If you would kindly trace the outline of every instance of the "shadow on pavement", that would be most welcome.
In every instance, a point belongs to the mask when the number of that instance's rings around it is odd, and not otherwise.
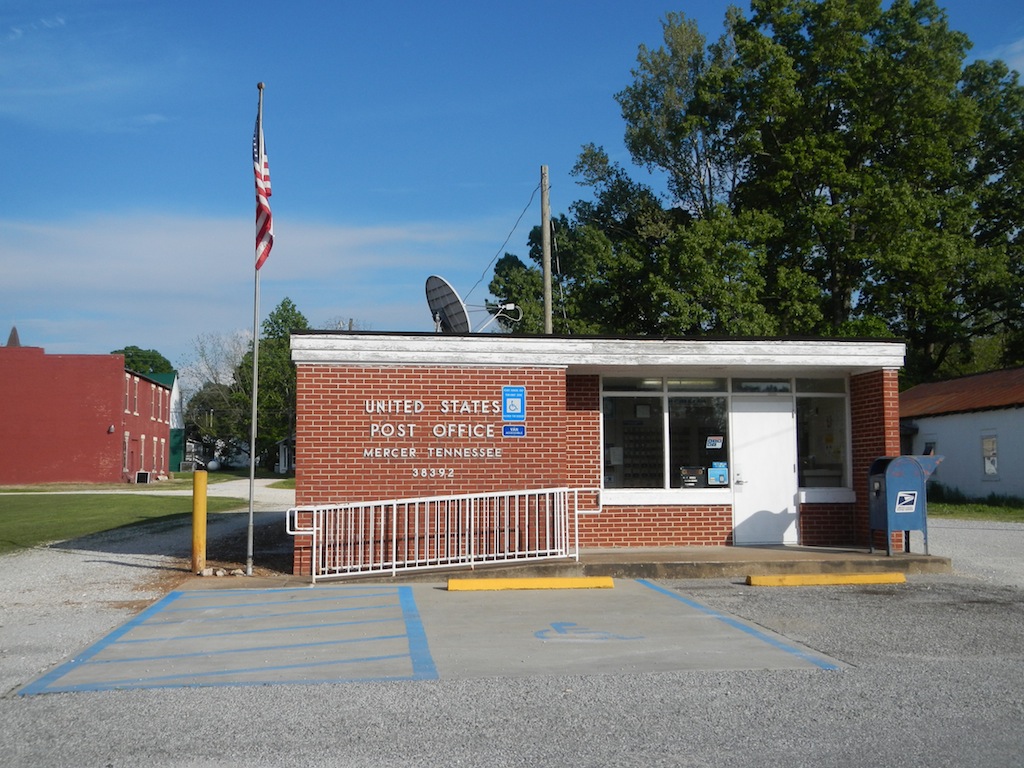
[[[192,552],[192,515],[176,515],[149,523],[135,524],[52,544],[49,548],[121,555],[159,556],[181,560],[180,564],[152,565],[162,570],[190,572]],[[248,513],[215,513],[208,516],[206,558],[207,567],[229,571],[245,567],[248,547]],[[263,575],[292,574],[292,541],[285,528],[284,512],[255,512],[253,519],[253,569]]]

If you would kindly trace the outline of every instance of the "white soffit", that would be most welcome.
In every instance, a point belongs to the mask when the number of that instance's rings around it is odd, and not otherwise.
[[[514,336],[498,334],[473,334],[314,333],[291,335],[292,360],[299,364],[374,366],[479,366],[568,368],[571,373],[643,373],[645,368],[662,372],[717,369],[724,372],[740,370],[760,376],[774,371],[806,371],[809,376],[830,370],[855,373],[881,369],[899,369],[904,365],[905,343],[894,341],[871,340],[707,339],[610,338],[596,337]]]

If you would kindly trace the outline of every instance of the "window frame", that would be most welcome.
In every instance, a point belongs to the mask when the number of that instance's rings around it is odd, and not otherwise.
[[[751,377],[747,375],[705,376],[682,377],[666,374],[660,377],[662,386],[654,388],[651,381],[657,376],[601,376],[599,393],[601,420],[599,455],[602,492],[606,503],[676,504],[731,503],[733,493],[732,430],[733,398],[759,394],[768,394],[792,401],[795,421],[799,398],[824,398],[842,400],[843,433],[842,466],[842,484],[835,486],[808,487],[798,486],[799,500],[804,503],[847,503],[855,500],[852,477],[852,421],[850,407],[849,375],[809,377],[794,376]],[[713,487],[671,487],[671,468],[670,399],[675,398],[724,398],[726,403],[726,462],[730,476],[728,485]],[[609,402],[618,399],[656,397],[661,399],[662,487],[631,487],[606,485],[606,413]],[[738,390],[733,382],[748,382],[755,380],[780,385],[771,392],[752,392],[745,387]],[[700,379],[714,384],[705,389],[670,389],[669,381],[686,381]],[[797,457],[800,461],[799,425],[794,422],[794,438],[797,442]],[[631,378],[639,384],[631,388],[625,385]],[[612,388],[605,386],[610,380]]]

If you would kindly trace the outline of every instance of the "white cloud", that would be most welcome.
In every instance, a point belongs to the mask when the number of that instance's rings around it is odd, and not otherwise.
[[[0,115],[34,126],[54,130],[74,129],[101,132],[119,132],[138,129],[164,120],[153,111],[152,83],[170,80],[176,68],[171,48],[146,52],[136,40],[138,29],[119,19],[108,9],[105,13],[79,13],[69,20],[62,16],[55,15],[11,25],[0,43]]]
[[[254,224],[249,220],[178,215],[135,214],[82,217],[51,222],[0,220],[0,241],[5,243],[0,263],[4,279],[0,285],[0,320],[3,337],[16,324],[23,345],[45,347],[51,353],[104,353],[130,344],[158,350],[177,365],[190,352],[192,342],[199,334],[252,328]],[[494,230],[488,226],[418,224],[360,227],[289,221],[276,224],[276,245],[261,272],[261,314],[263,318],[287,295],[315,327],[337,317],[350,318],[375,330],[432,331],[423,291],[426,276],[440,271],[464,291],[478,278],[489,258],[482,244]]]
[[[1014,42],[1004,46],[995,49],[989,58],[994,59],[1001,59],[1012,69],[1020,73],[1024,74],[1024,37]]]

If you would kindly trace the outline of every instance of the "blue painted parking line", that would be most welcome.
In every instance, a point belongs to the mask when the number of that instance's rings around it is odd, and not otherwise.
[[[733,618],[685,597],[676,592],[652,583],[644,579],[638,579],[636,582],[657,592],[668,596],[714,618],[759,640],[787,653],[791,654],[824,670],[840,670],[839,666],[826,661],[812,654],[781,641],[776,638]]]
[[[172,593],[71,660],[23,688],[19,694],[126,689],[436,679],[437,674],[411,587],[348,586],[311,589],[177,591]]]

